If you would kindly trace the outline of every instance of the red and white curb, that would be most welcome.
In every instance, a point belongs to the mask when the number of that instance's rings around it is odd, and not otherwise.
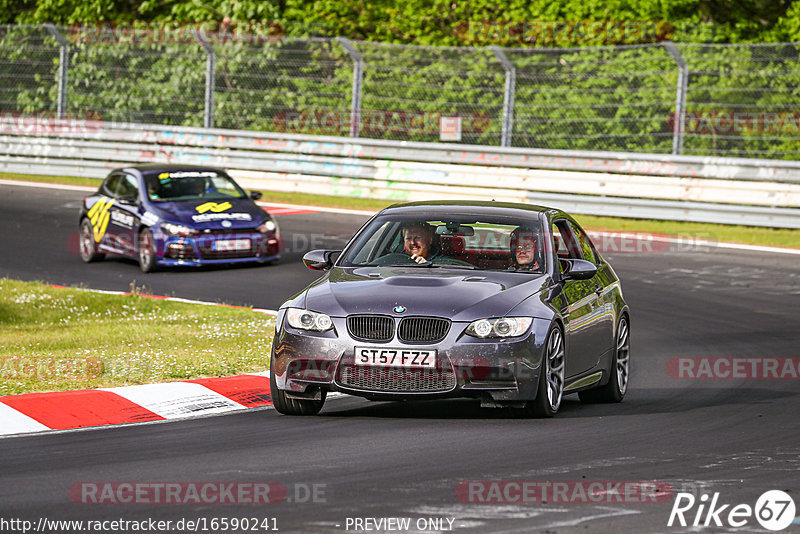
[[[28,433],[179,419],[271,406],[268,371],[229,377],[200,379],[178,382],[138,385],[103,389],[24,394],[0,397],[0,437]],[[246,307],[166,296],[137,294],[139,297],[203,305],[245,309],[275,316],[276,310]],[[49,287],[65,288],[97,293],[130,296],[131,292],[113,291],[53,285]]]
[[[0,397],[0,436],[6,436],[56,430],[68,430],[81,428],[172,420],[258,408],[272,405],[268,380],[265,372],[220,378],[199,379],[180,382],[128,386],[105,389],[26,394]]]

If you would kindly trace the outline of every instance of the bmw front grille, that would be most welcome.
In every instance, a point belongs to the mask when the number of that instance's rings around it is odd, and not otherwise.
[[[412,343],[436,343],[442,341],[449,331],[450,321],[444,318],[428,317],[406,317],[399,320],[398,337],[401,341]],[[387,342],[393,338],[395,330],[395,319],[389,316],[379,315],[352,315],[347,317],[347,326],[349,334],[355,339],[367,341]]]

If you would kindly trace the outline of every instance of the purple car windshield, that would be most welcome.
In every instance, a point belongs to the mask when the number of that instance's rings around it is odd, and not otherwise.
[[[144,177],[149,200],[158,202],[169,201],[167,202],[219,199],[245,198],[246,194],[228,175],[212,170],[189,170],[187,171],[165,171],[146,174]]]

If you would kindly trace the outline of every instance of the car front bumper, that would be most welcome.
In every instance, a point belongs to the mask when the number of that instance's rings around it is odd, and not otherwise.
[[[273,234],[253,233],[214,234],[191,237],[181,237],[162,234],[157,246],[157,264],[164,266],[195,266],[219,264],[259,262],[264,263],[279,260],[281,247],[279,237]],[[231,250],[220,250],[218,246],[222,241],[227,244],[238,242],[247,242],[247,248]]]
[[[455,397],[474,397],[500,404],[532,400],[536,395],[545,338],[549,327],[548,321],[536,319],[527,333],[521,337],[501,339],[477,339],[463,333],[468,323],[453,322],[447,335],[441,342],[432,344],[408,344],[395,339],[388,342],[372,343],[354,339],[348,334],[345,317],[333,317],[334,329],[323,333],[297,330],[284,323],[284,310],[280,311],[271,359],[277,388],[299,398],[313,394],[320,390],[336,391],[377,400]],[[436,369],[354,365],[356,346],[376,348],[430,349],[437,352]]]

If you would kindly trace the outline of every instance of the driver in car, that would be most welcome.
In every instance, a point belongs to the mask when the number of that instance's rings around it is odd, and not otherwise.
[[[472,264],[442,254],[437,242],[436,227],[426,222],[413,222],[403,225],[402,229],[403,245],[403,251],[415,262],[419,264],[430,262],[434,262],[438,264],[469,267],[474,268]]]
[[[430,261],[443,257],[437,247],[436,252],[432,252],[435,230],[430,224],[423,222],[406,224],[402,229],[404,246],[404,251],[417,263],[422,263]]]
[[[520,271],[537,271],[541,269],[542,259],[540,249],[538,245],[539,241],[539,237],[535,231],[521,227],[516,229],[511,233],[510,246],[513,262],[510,269]]]

